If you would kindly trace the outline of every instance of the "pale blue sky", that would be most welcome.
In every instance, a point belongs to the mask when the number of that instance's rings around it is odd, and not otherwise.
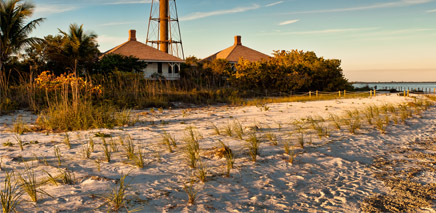
[[[233,45],[233,36],[241,34],[244,45],[268,54],[275,50],[286,50],[297,49],[307,51],[315,51],[320,57],[341,59],[345,76],[352,81],[388,81],[392,80],[403,81],[436,81],[436,0],[240,0],[236,1],[224,0],[177,0],[184,48],[186,57],[191,55],[202,58]],[[85,29],[97,33],[101,51],[105,51],[127,40],[129,29],[136,29],[139,40],[145,42],[150,6],[150,0],[76,0],[72,1],[50,0],[33,0],[37,10],[34,16],[48,18],[33,34],[40,37],[50,34],[57,34],[59,29],[66,30],[71,23],[84,24]]]

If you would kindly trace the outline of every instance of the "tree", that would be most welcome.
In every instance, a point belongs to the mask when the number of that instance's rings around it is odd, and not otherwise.
[[[0,85],[5,92],[8,83],[6,77],[4,66],[10,60],[12,55],[18,53],[24,47],[41,41],[42,40],[34,37],[29,37],[29,34],[45,19],[39,18],[26,23],[25,21],[32,16],[34,9],[34,5],[28,2],[22,2],[22,0],[0,0]]]
[[[63,35],[62,42],[62,51],[67,59],[73,72],[77,77],[77,69],[85,69],[84,71],[86,72],[85,68],[89,68],[92,64],[98,60],[98,56],[99,52],[97,43],[96,41],[97,35],[93,33],[86,33],[83,29],[83,25],[71,24],[67,33],[59,29],[59,32]],[[78,66],[80,62],[80,68]]]
[[[107,73],[112,72],[116,70],[124,72],[139,72],[143,71],[146,67],[147,63],[136,58],[132,56],[125,56],[117,54],[109,54],[102,57],[99,63],[99,67],[98,71],[103,73]]]

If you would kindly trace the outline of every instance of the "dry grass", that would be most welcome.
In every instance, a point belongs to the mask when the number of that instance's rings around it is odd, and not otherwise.
[[[18,184],[12,180],[12,178],[13,174],[8,172],[5,173],[4,184],[3,188],[0,192],[0,201],[2,208],[2,212],[6,213],[15,212],[16,212],[16,207],[20,206],[20,199],[22,195],[22,193],[19,188]]]

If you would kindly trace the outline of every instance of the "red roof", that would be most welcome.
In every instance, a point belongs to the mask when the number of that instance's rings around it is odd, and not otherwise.
[[[143,43],[136,41],[136,31],[130,29],[129,34],[130,36],[128,41],[104,53],[103,55],[112,54],[117,54],[125,56],[132,56],[137,58],[141,60],[155,62],[183,62],[183,60],[179,58],[158,50]]]
[[[211,61],[217,59],[225,59],[229,61],[229,62],[233,62],[237,63],[238,62],[240,58],[242,58],[251,62],[259,61],[263,59],[267,59],[271,57],[270,56],[247,47],[242,45],[240,36],[236,36],[235,39],[235,44],[232,46],[219,52],[204,59],[202,60],[207,60]]]

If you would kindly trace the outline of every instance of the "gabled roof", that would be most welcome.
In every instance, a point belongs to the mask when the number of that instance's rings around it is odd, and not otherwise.
[[[144,61],[149,62],[183,62],[183,60],[164,52],[158,50],[143,43],[136,41],[136,31],[130,29],[129,34],[129,40],[126,42],[104,53],[103,55],[112,54],[117,54],[125,56],[132,56]]]
[[[237,63],[241,57],[251,62],[259,61],[263,59],[267,59],[271,57],[267,55],[242,45],[241,38],[240,36],[236,36],[234,45],[215,54],[208,57],[202,60],[206,60],[211,61],[217,59],[225,59],[229,61],[229,62],[233,62]]]

